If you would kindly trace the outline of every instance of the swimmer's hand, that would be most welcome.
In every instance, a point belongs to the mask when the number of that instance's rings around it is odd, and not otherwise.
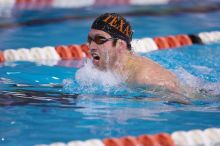
[[[161,93],[156,97],[138,98],[140,99],[138,100],[149,101],[156,101],[161,102],[176,103],[188,105],[192,103],[190,99],[190,98],[187,97],[181,94],[173,92],[163,92],[163,94]]]
[[[165,97],[151,97],[147,98],[143,98],[138,100],[153,102],[152,101],[162,102],[175,103],[187,105],[191,104],[191,101],[190,100],[185,98],[183,99],[184,98],[179,98],[167,97],[163,98]]]

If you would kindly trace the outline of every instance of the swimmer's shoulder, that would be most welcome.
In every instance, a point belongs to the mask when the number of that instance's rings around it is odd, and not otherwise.
[[[133,76],[133,81],[134,81],[139,84],[145,85],[148,84],[153,85],[164,86],[168,88],[173,90],[177,90],[179,87],[179,82],[175,74],[174,74],[170,71],[166,69],[157,63],[150,59],[145,57],[138,57],[140,56],[136,57],[136,63],[135,63],[137,66]]]

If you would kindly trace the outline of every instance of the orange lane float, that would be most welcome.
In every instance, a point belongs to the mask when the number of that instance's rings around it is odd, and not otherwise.
[[[159,145],[166,146],[175,146],[174,142],[169,134],[165,133],[159,133],[161,134],[154,135],[154,138],[161,144]]]
[[[47,7],[50,7],[52,5],[53,1],[54,0],[16,0],[15,5],[16,8],[19,9],[23,10],[24,9],[39,9]]]
[[[79,60],[83,58],[84,53],[80,47],[81,46],[75,45],[72,45],[68,46],[68,47],[71,53],[72,59],[76,59]]]
[[[181,34],[183,35],[177,35],[176,38],[182,46],[188,45],[192,45],[192,42],[189,36],[187,35]]]
[[[166,39],[167,38],[161,37],[157,37],[153,38],[153,39],[157,45],[159,50],[165,49],[170,47],[169,46],[169,45]]]
[[[107,1],[99,0],[95,0],[95,6],[105,6],[120,5],[129,5],[130,4],[130,0],[111,0]],[[134,0],[133,3],[135,2]]]
[[[79,46],[81,47],[81,48],[84,53],[85,53],[87,58],[91,58],[90,49],[89,51],[88,45],[84,44],[83,44]]]
[[[136,140],[140,141],[138,142],[142,144],[142,146],[158,146],[159,144],[155,138],[153,137],[155,136],[149,135],[142,135],[136,138],[138,139]]]
[[[123,146],[136,146],[140,145],[140,144],[135,137],[129,136],[125,137],[120,138],[120,140],[123,144]]]
[[[119,138],[108,138],[103,140],[103,142],[105,145],[106,146],[175,146],[174,142],[169,134],[165,133],[159,133],[161,134],[153,135],[142,135],[136,138],[137,137],[130,136]]]
[[[0,51],[0,62],[4,62],[4,56],[2,51]]]
[[[62,46],[58,46],[55,48],[60,57],[64,60],[72,59],[72,55],[69,48],[67,46],[61,45]]]
[[[177,39],[173,36],[168,36],[164,38],[166,39],[168,44],[169,44],[169,48],[176,48],[181,46],[181,45]]]
[[[119,139],[115,138],[106,138],[108,139],[104,139],[103,142],[105,145],[106,146],[125,146],[123,144]]]

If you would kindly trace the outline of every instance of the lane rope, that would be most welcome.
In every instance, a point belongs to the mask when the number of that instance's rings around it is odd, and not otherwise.
[[[108,138],[101,140],[97,139],[93,139],[84,141],[71,141],[67,143],[60,142],[56,142],[48,145],[46,144],[38,144],[34,146],[202,146],[200,145],[209,146],[215,146],[220,145],[220,128],[208,128],[204,130],[194,129],[196,130],[184,131],[177,131],[170,134],[166,133],[162,133],[151,135],[144,134],[136,137],[132,136],[128,136],[117,138]]]
[[[88,46],[85,44],[79,45],[73,44],[75,45],[61,45],[53,47],[53,46],[38,47],[34,47],[29,49],[25,48],[11,49],[7,49],[3,51],[0,51],[0,62],[23,61],[33,61],[56,60],[81,60],[84,58],[91,58],[91,55]],[[209,32],[203,32],[196,34],[188,34],[190,35],[184,34],[164,36],[160,36],[152,38],[148,38],[148,37],[140,39],[134,39],[131,43],[133,51],[137,53],[145,53],[158,50],[171,49],[181,48],[181,47],[185,46],[189,46],[195,44],[207,44],[220,42],[220,31],[213,31]]]
[[[82,0],[78,1],[74,0],[0,0],[1,7],[5,9],[8,8],[14,8],[22,10],[26,9],[30,10],[31,9],[40,9],[48,7],[59,8],[78,8],[94,6],[103,6],[122,5],[158,5],[167,4],[172,0],[152,0],[148,1],[144,0],[111,0],[107,1],[99,0]]]

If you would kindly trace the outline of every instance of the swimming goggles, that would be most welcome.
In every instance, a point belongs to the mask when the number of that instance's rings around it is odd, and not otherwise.
[[[106,43],[108,41],[113,40],[118,38],[106,38],[102,36],[97,35],[93,38],[89,36],[88,35],[88,40],[87,41],[90,45],[93,40],[97,45],[98,43],[98,45]]]

